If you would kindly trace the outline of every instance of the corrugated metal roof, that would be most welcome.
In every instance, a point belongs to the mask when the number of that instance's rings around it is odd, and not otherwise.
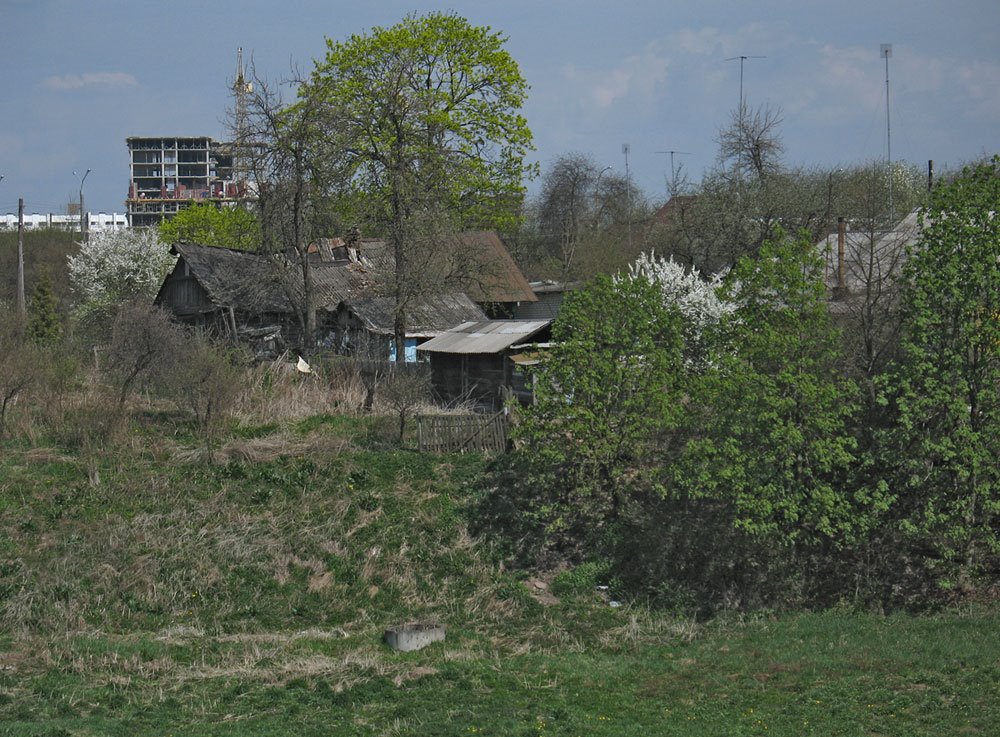
[[[552,321],[546,320],[522,321],[518,320],[498,320],[467,322],[444,333],[417,347],[418,350],[430,352],[468,354],[492,354],[500,352],[515,344],[526,341],[549,326]]]

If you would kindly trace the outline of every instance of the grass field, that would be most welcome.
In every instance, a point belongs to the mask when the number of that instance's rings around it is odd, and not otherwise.
[[[506,570],[487,544],[468,535],[463,512],[482,462],[474,456],[434,458],[384,446],[368,422],[319,416],[284,427],[244,427],[215,465],[186,460],[195,441],[183,421],[168,415],[140,415],[126,438],[109,448],[5,445],[0,463],[0,734],[7,735],[954,735],[1000,734],[1000,616],[985,607],[918,615],[881,616],[850,611],[723,617],[701,623],[632,603],[613,608],[591,578],[567,572],[550,579],[552,596],[538,597],[523,584],[529,573]],[[386,626],[406,621],[439,621],[448,627],[447,640],[415,653],[393,653],[379,639]]]

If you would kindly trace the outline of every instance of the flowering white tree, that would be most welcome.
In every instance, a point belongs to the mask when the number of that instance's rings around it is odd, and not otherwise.
[[[77,296],[77,312],[82,319],[132,300],[152,300],[174,262],[168,245],[162,242],[156,229],[144,228],[94,232],[88,242],[82,243],[78,254],[69,257],[69,273],[71,284]]]
[[[707,330],[736,309],[735,305],[720,298],[718,293],[721,286],[723,274],[717,274],[709,280],[704,279],[697,269],[688,270],[671,258],[656,257],[654,252],[641,254],[629,267],[628,278],[644,278],[659,288],[665,306],[677,308],[682,317],[682,330],[685,359],[689,366],[698,366],[705,360],[706,350],[704,335]]]
[[[89,241],[80,244],[80,252],[69,258],[69,279],[76,296],[75,316],[87,332],[98,330],[92,336],[100,341],[119,307],[128,302],[151,302],[174,263],[169,246],[162,242],[156,228],[131,228],[127,230],[106,230],[91,234]]]

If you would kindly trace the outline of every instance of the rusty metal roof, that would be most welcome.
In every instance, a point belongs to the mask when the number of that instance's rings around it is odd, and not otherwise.
[[[551,320],[496,320],[466,322],[418,346],[418,350],[430,352],[464,354],[491,354],[498,353],[516,344],[525,342],[551,325]]]
[[[476,302],[537,302],[537,297],[498,234],[494,231],[469,231],[458,234],[456,237],[468,258],[476,263],[476,271],[479,275],[477,282],[468,284],[463,290]]]

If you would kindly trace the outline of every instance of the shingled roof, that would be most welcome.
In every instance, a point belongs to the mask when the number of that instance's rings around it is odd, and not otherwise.
[[[213,304],[242,311],[290,312],[294,310],[289,294],[294,297],[302,288],[298,266],[275,256],[188,243],[177,243],[171,249],[187,264],[190,274],[204,290]],[[422,325],[435,335],[452,314],[455,318],[447,327],[466,321],[482,319],[482,312],[471,302],[534,302],[537,298],[498,235],[490,231],[476,231],[456,235],[463,254],[475,267],[469,271],[478,275],[475,282],[467,285],[461,298],[454,294],[423,301],[408,320],[415,327]],[[339,239],[328,239],[315,244],[316,257],[310,264],[316,306],[333,311],[343,301],[351,302],[373,326],[384,326],[389,299],[375,296],[378,274],[392,274],[394,262],[391,248],[383,240],[361,239],[350,249]],[[165,282],[157,298],[159,302],[166,286]]]
[[[206,292],[210,300],[218,306],[240,309],[252,305],[253,309],[268,312],[283,312],[291,309],[288,299],[275,276],[276,265],[258,254],[243,251],[185,243],[173,244],[171,250],[186,263],[190,274]],[[161,287],[157,300],[159,303],[170,277]]]
[[[407,336],[425,338],[434,337],[464,322],[486,320],[486,314],[464,294],[439,295],[431,300],[422,300],[411,306],[407,313]],[[386,297],[363,297],[343,301],[344,307],[356,316],[369,332],[384,335],[392,335],[394,331],[394,308],[393,299]]]
[[[201,286],[215,305],[246,311],[275,312],[290,312],[294,310],[288,295],[301,291],[301,278],[297,271],[297,265],[272,257],[255,253],[179,242],[171,248],[188,266],[190,273]],[[334,310],[341,301],[372,291],[374,283],[373,271],[362,263],[344,262],[310,264],[316,304],[322,309]]]

